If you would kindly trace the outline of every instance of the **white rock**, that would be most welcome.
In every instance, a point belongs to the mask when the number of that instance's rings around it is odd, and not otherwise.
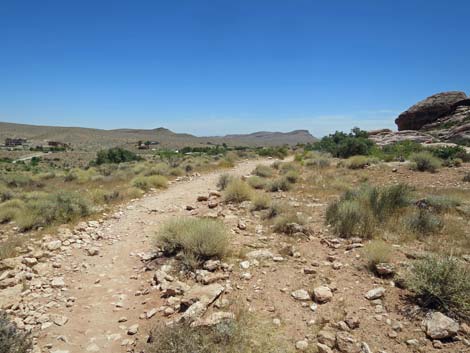
[[[306,351],[308,348],[308,342],[305,340],[299,340],[301,341],[297,341],[295,345],[296,349],[300,351]]]
[[[291,292],[291,296],[295,299],[301,301],[307,301],[311,300],[311,298],[309,294],[306,290],[302,289],[301,289]]]
[[[366,299],[371,300],[382,298],[385,293],[386,289],[382,287],[378,287],[368,291],[365,295]]]
[[[426,334],[429,338],[434,339],[444,339],[452,337],[457,335],[459,328],[459,324],[454,320],[439,312],[433,312],[427,316],[425,320]]]

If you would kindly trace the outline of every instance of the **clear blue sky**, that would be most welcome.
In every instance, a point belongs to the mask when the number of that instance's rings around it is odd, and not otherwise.
[[[338,129],[348,130],[355,125],[365,128],[394,127],[393,121],[397,114],[424,97],[444,90],[463,90],[470,94],[470,1],[398,0],[315,1],[299,0],[136,0],[132,1],[70,0],[2,0],[0,4],[0,121],[37,124],[113,128],[125,127],[142,128],[167,127],[176,131],[207,135],[272,130],[308,129],[315,135],[320,136]]]

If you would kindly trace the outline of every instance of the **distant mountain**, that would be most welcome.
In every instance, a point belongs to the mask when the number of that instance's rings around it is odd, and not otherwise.
[[[231,146],[274,146],[287,144],[292,145],[317,141],[307,130],[298,130],[286,133],[278,132],[257,132],[250,134],[246,134],[206,137],[199,137],[189,134],[172,132],[171,130],[162,127],[154,129],[122,129],[108,130],[74,127],[41,126],[0,122],[0,144],[4,139],[15,137],[28,139],[34,145],[40,145],[50,140],[68,143],[74,147],[85,150],[93,150],[115,146],[135,145],[136,141],[158,141],[161,147],[178,148],[186,146],[206,146],[212,144],[220,144],[225,143]]]

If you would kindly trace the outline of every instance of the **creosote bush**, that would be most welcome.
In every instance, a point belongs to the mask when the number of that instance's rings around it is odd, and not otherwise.
[[[263,165],[259,164],[261,165],[257,165],[255,169],[253,170],[252,174],[256,175],[257,176],[267,178],[272,176],[273,175],[273,171],[269,166]]]
[[[429,256],[414,263],[406,280],[407,286],[414,294],[421,305],[427,308],[441,310],[445,312],[466,317],[470,314],[470,270],[469,266],[453,256],[445,256],[441,257],[433,256]]]
[[[363,252],[366,259],[368,268],[372,271],[376,271],[376,265],[380,263],[387,263],[390,261],[392,254],[392,248],[389,244],[382,240],[373,240],[364,246]]]
[[[377,187],[363,186],[356,190],[348,191],[343,194],[340,199],[331,203],[328,207],[326,213],[326,220],[328,224],[332,225],[335,232],[344,237],[358,236],[367,238],[372,236],[378,223],[385,221],[393,215],[400,209],[409,205],[409,188],[402,184],[398,184],[387,187]]]
[[[166,178],[164,176],[158,175],[153,175],[151,176],[140,176],[136,177],[131,181],[131,185],[146,191],[150,190],[152,188],[166,188],[168,183]]]
[[[411,164],[410,169],[423,172],[426,171],[434,173],[439,169],[441,165],[441,161],[431,153],[427,151],[422,152],[414,153],[410,156]]]
[[[32,347],[32,344],[28,334],[18,330],[14,324],[10,322],[5,312],[0,310],[0,353],[25,353],[29,352]]]
[[[227,202],[240,203],[244,201],[250,200],[253,192],[253,189],[245,182],[239,179],[232,179],[229,183],[225,189],[223,195],[224,201]]]
[[[222,222],[215,220],[200,218],[175,218],[165,222],[161,228],[157,233],[156,240],[157,245],[169,256],[181,253],[183,264],[190,268],[198,267],[202,262],[212,258],[222,259],[228,252],[229,240],[227,232]]]

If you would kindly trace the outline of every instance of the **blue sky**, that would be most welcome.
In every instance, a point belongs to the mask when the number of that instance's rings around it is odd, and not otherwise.
[[[470,94],[470,28],[469,23],[470,1],[375,0],[365,1],[249,0],[107,1],[96,0],[44,1],[1,0],[0,5],[0,121],[36,124],[106,128],[153,128],[163,126],[177,131],[205,135],[273,130],[309,129],[314,135],[321,136],[335,130],[348,130],[356,125],[364,128],[395,127],[393,120],[399,113],[426,96],[445,90],[463,90]]]

